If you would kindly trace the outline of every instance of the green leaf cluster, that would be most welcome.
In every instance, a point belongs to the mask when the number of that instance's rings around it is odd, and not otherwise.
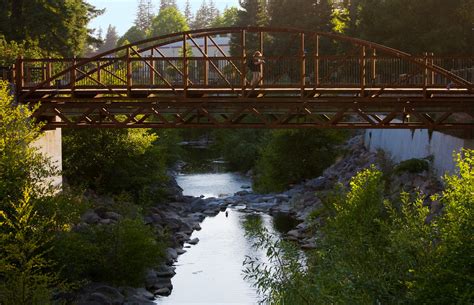
[[[247,273],[255,282],[260,290],[266,292],[266,299],[271,304],[471,304],[474,300],[473,288],[474,280],[473,248],[474,218],[474,151],[464,150],[456,156],[459,173],[444,176],[445,190],[432,199],[444,206],[441,215],[433,215],[421,197],[410,199],[410,195],[402,193],[400,201],[392,202],[384,199],[383,173],[373,167],[357,174],[351,181],[349,191],[340,191],[325,201],[325,213],[329,214],[316,232],[317,249],[307,254],[307,262],[302,261],[296,256],[286,257],[293,261],[293,270],[275,269],[273,273],[258,273],[263,267],[255,268],[255,261],[247,260]],[[280,253],[285,247],[268,243],[266,239],[259,239],[256,244],[275,253]],[[296,279],[291,275],[298,272],[303,275]],[[272,288],[265,290],[261,283]]]
[[[55,249],[51,256],[63,267],[61,271],[62,276],[72,281],[88,279],[93,281],[106,282],[118,285],[139,285],[143,282],[145,271],[149,268],[156,267],[164,256],[165,243],[161,240],[157,239],[156,234],[151,227],[145,225],[141,219],[123,219],[117,223],[107,225],[89,226],[78,231],[64,233],[60,234],[55,242]]]
[[[7,209],[0,209],[0,278],[0,296],[1,304],[8,305],[24,305],[29,304],[38,305],[47,304],[51,301],[53,286],[59,288],[61,283],[56,272],[52,270],[54,263],[47,255],[52,248],[53,233],[49,230],[53,227],[53,219],[44,218],[36,211],[37,207],[30,196],[31,189],[27,188],[22,192],[22,198],[13,201]]]
[[[281,191],[291,184],[320,175],[329,165],[331,165],[337,156],[336,145],[341,143],[345,137],[345,132],[330,130],[302,129],[300,130],[280,130],[272,132],[268,140],[262,148],[260,152],[261,157],[256,162],[256,170],[254,182],[254,188],[258,191],[264,192],[273,191]]]
[[[45,179],[55,173],[50,164],[32,145],[39,136],[41,126],[36,124],[31,118],[32,112],[27,106],[14,104],[7,82],[0,82],[0,280],[0,298],[2,304],[9,305],[37,304],[41,305],[49,303],[53,290],[59,291],[64,287],[58,277],[54,262],[47,255],[51,251],[54,230],[61,226],[55,212],[49,213],[40,213],[40,207],[50,204],[54,199],[52,195],[52,188]]]
[[[474,43],[472,31],[472,26],[474,22],[474,0],[454,0],[450,1],[436,0],[422,0],[418,1],[402,0],[381,1],[375,0],[359,0],[355,1],[347,1],[345,7],[349,13],[347,21],[349,25],[346,33],[418,55],[424,52],[435,52],[435,54],[472,54]]]
[[[80,55],[90,37],[87,27],[89,21],[101,13],[101,12],[83,0],[54,1],[36,0],[8,0],[0,2],[0,9],[2,16],[0,23],[0,34],[5,35],[6,40],[19,42],[24,41],[27,48],[36,45],[51,54],[59,53],[64,56]]]
[[[67,180],[72,184],[93,189],[103,194],[119,194],[123,192],[130,193],[137,201],[146,194],[159,196],[159,190],[153,187],[167,180],[165,174],[167,158],[164,148],[154,144],[158,139],[157,135],[143,129],[99,130],[65,130],[63,138],[63,150],[64,173]]]

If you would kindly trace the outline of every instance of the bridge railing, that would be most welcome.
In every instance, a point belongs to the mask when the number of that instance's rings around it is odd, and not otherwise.
[[[130,58],[127,71],[127,60],[123,57],[109,57],[86,63],[46,84],[43,88],[60,88],[127,87],[127,85],[161,88],[212,88],[216,87],[233,88],[239,87],[251,81],[251,74],[245,66],[245,61],[240,57],[190,57],[185,60],[181,57],[164,58],[160,57]],[[425,69],[416,63],[399,58],[382,56],[367,56],[363,58],[356,56],[316,56],[306,55],[303,60],[300,56],[280,56],[266,57],[263,69],[263,79],[262,86],[298,88],[302,86],[307,87],[324,87],[328,86],[347,87],[380,87],[402,88],[411,87],[446,87],[450,82],[445,76]],[[86,59],[81,58],[67,59],[51,59],[23,59],[16,69],[23,88],[33,88],[56,74]],[[414,59],[439,66],[470,82],[474,82],[474,57],[443,57],[427,56]]]

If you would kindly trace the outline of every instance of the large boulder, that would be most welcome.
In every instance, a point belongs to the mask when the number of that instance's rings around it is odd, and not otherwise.
[[[100,220],[101,219],[99,215],[94,211],[92,210],[87,210],[81,217],[81,221],[86,223],[89,224],[97,224]]]

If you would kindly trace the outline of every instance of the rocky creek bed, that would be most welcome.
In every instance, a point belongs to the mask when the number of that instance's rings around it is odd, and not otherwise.
[[[207,216],[214,216],[228,208],[239,207],[239,211],[249,213],[264,213],[272,215],[285,214],[293,216],[299,223],[296,228],[286,233],[285,238],[295,241],[304,249],[314,249],[317,242],[311,232],[312,225],[308,219],[308,215],[314,210],[322,207],[321,194],[331,190],[337,182],[347,186],[350,180],[356,173],[372,164],[383,170],[389,167],[389,160],[380,153],[374,153],[367,151],[363,144],[363,136],[358,136],[351,139],[341,147],[347,153],[332,166],[325,170],[322,176],[304,182],[293,186],[283,193],[257,194],[247,190],[242,190],[229,197],[223,198],[198,198],[190,196],[183,196],[182,191],[174,180],[169,186],[169,193],[171,202],[150,208],[144,219],[145,223],[160,230],[167,229],[171,234],[170,248],[166,248],[166,262],[157,268],[147,271],[143,288],[119,287],[114,287],[101,283],[92,283],[84,288],[79,298],[78,305],[140,305],[157,304],[153,301],[160,296],[166,296],[172,293],[172,278],[176,274],[174,265],[182,254],[186,252],[186,248],[200,243],[198,238],[190,239],[194,230],[201,230],[200,224]],[[431,171],[426,170],[418,173],[405,172],[392,176],[390,183],[393,196],[397,195],[400,190],[416,191],[426,195],[426,203],[431,205],[432,214],[439,213],[441,208],[435,203],[429,202],[429,195],[441,191],[441,185],[439,181]],[[96,225],[105,225],[116,222],[122,217],[116,212],[107,211],[103,209],[88,210],[83,216],[79,226]],[[311,221],[324,221],[322,218]]]

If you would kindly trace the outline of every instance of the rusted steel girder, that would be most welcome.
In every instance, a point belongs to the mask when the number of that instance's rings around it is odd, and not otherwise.
[[[442,129],[472,129],[474,125],[474,110],[471,102],[436,100],[427,102],[422,100],[381,99],[376,103],[369,99],[355,101],[351,99],[329,98],[316,101],[293,101],[286,99],[262,100],[255,97],[244,100],[215,99],[211,101],[204,99],[196,99],[192,101],[108,102],[104,101],[80,102],[71,103],[43,102],[35,113],[36,118],[46,121],[46,128],[210,128],[415,128]]]

